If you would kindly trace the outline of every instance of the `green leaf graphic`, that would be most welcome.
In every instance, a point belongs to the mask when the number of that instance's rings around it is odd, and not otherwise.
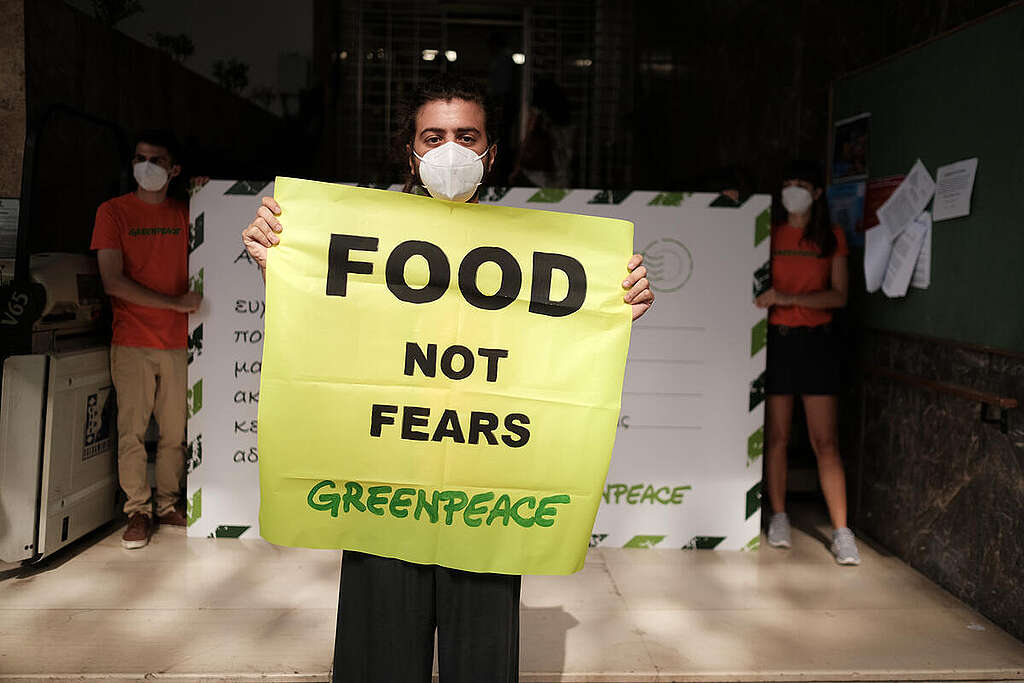
[[[189,289],[196,292],[202,296],[204,292],[204,268],[200,268],[197,274],[189,277]]]
[[[762,426],[748,438],[747,452],[748,458],[747,466],[749,467],[759,458],[763,455],[764,441],[764,430]]]
[[[751,384],[749,396],[749,411],[753,411],[757,407],[764,401],[766,394],[766,373],[762,372]]]
[[[760,510],[761,504],[762,482],[758,482],[748,490],[746,494],[746,510],[745,519],[749,519],[754,514]]]
[[[526,201],[530,202],[551,203],[556,203],[560,202],[569,194],[569,190],[561,189],[543,188],[539,190]]]
[[[622,547],[626,548],[653,548],[666,537],[663,535],[639,535],[635,536]]]
[[[766,346],[768,326],[767,319],[763,319],[756,324],[752,329],[751,336],[751,356],[753,357],[759,351]]]
[[[204,213],[200,213],[189,227],[189,252],[190,254],[204,242]]]
[[[203,391],[202,387],[203,381],[201,377],[187,393],[187,402],[188,416],[193,417],[202,409],[202,399]]]
[[[648,204],[648,206],[678,206],[693,193],[685,192],[663,192],[655,196]]]
[[[771,286],[771,266],[770,261],[766,261],[754,274],[753,279],[753,297],[756,298],[768,290]]]
[[[598,192],[593,198],[588,201],[588,204],[621,204],[632,192],[628,190],[609,190],[605,189]]]
[[[190,526],[200,518],[202,513],[201,496],[201,489],[198,489],[192,497],[187,500],[187,525]]]
[[[755,224],[755,247],[759,245],[763,241],[770,236],[771,230],[771,212],[769,207],[764,210],[756,219]]]
[[[265,188],[269,183],[269,181],[238,181],[225,191],[224,195],[253,195],[257,194]]]

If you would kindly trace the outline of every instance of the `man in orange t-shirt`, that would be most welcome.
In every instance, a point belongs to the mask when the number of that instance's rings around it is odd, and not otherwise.
[[[101,277],[113,308],[113,336],[111,350],[111,372],[118,402],[118,467],[120,484],[127,497],[124,510],[130,519],[121,539],[125,548],[140,548],[148,543],[154,528],[154,510],[159,523],[184,526],[186,521],[181,491],[185,454],[187,363],[187,315],[198,309],[202,295],[189,290],[187,269],[189,222],[188,204],[167,197],[169,181],[181,173],[174,136],[164,131],[147,131],[139,136],[132,161],[137,190],[104,202],[97,210],[91,248],[96,249]],[[144,437],[151,416],[155,417],[160,433],[156,459],[156,495],[154,501],[149,483]]]

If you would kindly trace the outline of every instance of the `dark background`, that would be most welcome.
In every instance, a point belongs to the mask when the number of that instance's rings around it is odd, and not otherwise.
[[[496,185],[535,183],[522,173],[513,176],[531,105],[555,112],[565,136],[568,186],[618,189],[775,191],[781,167],[793,157],[825,159],[828,139],[830,85],[835,78],[969,22],[1009,3],[999,0],[902,0],[898,2],[703,0],[670,3],[587,0],[444,2],[436,0],[319,0],[267,3],[142,0],[2,0],[23,12],[26,130],[38,143],[31,153],[31,251],[87,251],[95,206],[111,196],[132,188],[126,149],[135,130],[151,127],[173,128],[185,146],[186,175],[268,179],[278,174],[385,185],[401,181],[404,163],[394,157],[392,137],[401,96],[433,73],[449,71],[484,79],[505,112],[496,170],[487,182]],[[185,54],[158,40],[159,34],[189,41],[195,53]],[[21,176],[0,178],[0,196],[17,196]],[[16,153],[22,131],[11,125],[9,149]],[[424,61],[423,50],[438,50],[434,61]],[[511,61],[515,51],[526,55],[522,66]]]

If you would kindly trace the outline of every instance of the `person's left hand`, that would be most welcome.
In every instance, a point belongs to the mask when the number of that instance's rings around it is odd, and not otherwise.
[[[210,178],[206,176],[196,176],[190,178],[188,184],[188,193],[190,197],[194,195],[204,186],[209,182]]]
[[[628,290],[624,297],[624,301],[632,306],[632,321],[636,320],[650,309],[654,302],[655,298],[646,275],[647,275],[646,267],[642,265],[643,256],[639,254],[634,254],[627,263],[627,268],[630,272],[626,279],[622,283],[623,288]]]
[[[755,305],[759,308],[769,308],[773,306],[782,306],[787,305],[786,295],[779,292],[773,288],[770,288],[755,299]]]

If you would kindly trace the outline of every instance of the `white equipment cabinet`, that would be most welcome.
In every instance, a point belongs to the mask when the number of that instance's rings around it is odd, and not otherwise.
[[[38,561],[111,520],[115,516],[118,485],[116,465],[116,402],[109,369],[109,347],[83,331],[81,309],[94,307],[93,295],[77,291],[86,287],[94,290],[95,264],[78,255],[45,255],[44,262],[52,268],[60,260],[65,283],[46,282],[49,311],[60,311],[59,316],[43,314],[32,346],[50,347],[46,352],[12,356],[4,360],[0,406],[0,560],[5,562]],[[75,292],[51,297],[58,290]],[[33,256],[33,276],[38,272]]]

